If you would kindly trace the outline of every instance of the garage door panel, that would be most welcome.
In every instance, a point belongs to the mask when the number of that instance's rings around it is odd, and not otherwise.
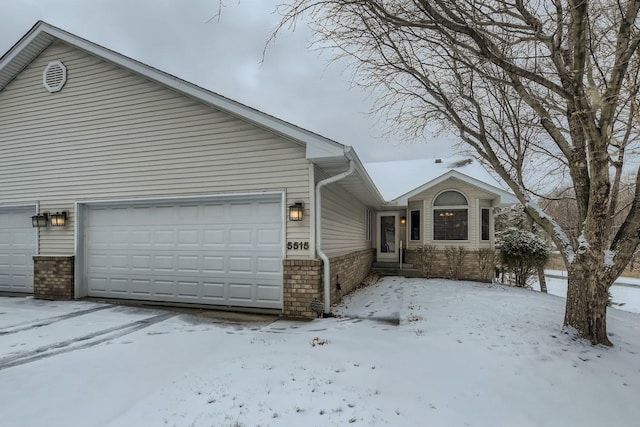
[[[225,296],[226,284],[223,280],[222,282],[204,282],[202,289],[202,295],[203,299],[216,300],[223,303],[226,298]]]
[[[109,266],[112,270],[119,271],[125,270],[128,271],[130,270],[130,264],[129,266],[130,257],[125,255],[111,255]]]
[[[130,233],[131,238],[131,242],[134,246],[151,247],[152,241],[153,243],[153,238],[151,230],[132,230]]]
[[[184,205],[176,208],[178,215],[183,218],[198,218],[200,213],[199,211],[200,207],[197,205]]]
[[[158,246],[167,245],[172,247],[175,243],[175,235],[174,231],[160,230],[153,230],[153,241],[156,247]]]
[[[257,273],[268,273],[279,274],[281,270],[281,265],[282,261],[278,258],[258,257],[257,260]]]
[[[229,287],[229,298],[232,302],[234,300],[247,301],[251,301],[253,298],[253,294],[252,292],[253,288],[253,284],[248,282],[245,283],[231,282],[228,287]]]
[[[280,297],[280,291],[278,286],[268,285],[257,285],[257,297],[258,301],[274,303],[273,302],[279,301]]]
[[[107,289],[108,279],[105,277],[101,277],[93,275],[89,278],[91,285],[91,291],[97,296],[105,296]]]
[[[263,246],[280,245],[282,240],[281,235],[281,231],[278,229],[268,229],[262,228],[258,230],[257,239],[257,243],[259,246]]]
[[[198,248],[200,245],[200,234],[201,234],[200,230],[194,229],[192,230],[182,230],[178,231],[178,236],[177,243],[179,247],[187,249],[192,248]]]
[[[30,245],[33,237],[33,233],[22,231],[14,231],[11,235],[11,243],[14,245]]]
[[[162,273],[164,274],[169,272],[173,272],[175,268],[174,259],[174,255],[156,255],[152,257],[153,261],[152,268],[152,273]]]
[[[131,255],[131,266],[132,270],[140,272],[149,273],[151,272],[151,257],[148,255]]]
[[[131,282],[131,294],[135,296],[141,296],[145,297],[150,295],[151,285],[151,281],[147,279],[132,279]]]
[[[37,230],[31,226],[31,216],[36,213],[35,205],[32,207],[0,207],[0,290],[10,292],[33,292],[33,258],[36,254]]]
[[[178,255],[178,260],[177,269],[178,273],[187,273],[191,274],[197,272],[201,270],[200,260],[198,256],[184,256]]]
[[[277,218],[281,215],[281,211],[279,206],[272,203],[257,203],[258,215],[262,217]]]
[[[225,272],[225,256],[203,256],[203,273],[221,273]]]
[[[226,239],[226,235],[225,230],[219,229],[221,230],[209,229],[204,231],[203,236],[203,243],[205,247],[220,247],[225,245]]]
[[[210,203],[212,204],[207,204],[202,207],[204,217],[206,218],[225,217],[225,207],[223,203]]]
[[[109,282],[109,286],[108,288],[111,292],[119,294],[125,294],[129,293],[130,286],[129,284],[129,280],[122,278],[110,278]]]
[[[229,232],[229,242],[228,242],[230,246],[234,246],[243,245],[241,246],[253,245],[253,230],[241,229],[230,229]]]
[[[151,287],[150,291],[152,296],[171,297],[175,297],[174,286],[174,282],[166,280],[152,280]]]
[[[184,297],[199,298],[199,283],[195,281],[177,281],[177,296]]]
[[[223,201],[122,208],[88,207],[86,219],[86,277],[89,295],[108,297],[145,299],[172,302],[193,302],[251,307],[281,308],[283,232],[281,198],[274,197],[267,201]],[[110,284],[94,286],[94,280],[105,276]]]
[[[231,256],[228,257],[229,273],[248,273],[252,272],[252,257],[243,257]]]

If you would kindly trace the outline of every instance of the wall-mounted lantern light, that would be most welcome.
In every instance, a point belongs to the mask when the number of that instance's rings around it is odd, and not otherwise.
[[[42,212],[42,213],[35,215],[31,217],[32,221],[32,227],[47,227],[48,223],[48,219],[49,217],[47,212]]]
[[[292,205],[289,206],[289,220],[292,221],[302,221],[303,217],[304,208],[304,204],[301,202],[297,202]]]
[[[54,214],[51,214],[50,217],[51,226],[64,226],[66,225],[67,215],[68,217],[67,211],[61,211],[63,212],[58,212]]]
[[[406,223],[406,217],[404,216],[400,218],[400,224],[405,225]]]

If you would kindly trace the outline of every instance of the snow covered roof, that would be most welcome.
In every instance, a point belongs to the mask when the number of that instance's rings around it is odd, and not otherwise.
[[[469,157],[451,157],[439,159],[423,159],[369,163],[365,164],[365,168],[381,193],[386,200],[395,201],[399,204],[406,204],[406,199],[418,190],[422,191],[450,177],[455,177],[501,196],[501,202],[507,204],[517,203],[514,196],[505,190],[505,186],[495,179],[476,159]]]

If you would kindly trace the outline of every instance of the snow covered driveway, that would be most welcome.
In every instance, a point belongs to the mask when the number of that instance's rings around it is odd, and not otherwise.
[[[519,289],[471,283],[389,277],[352,295],[333,310],[339,317],[304,323],[290,321],[237,323],[168,311],[112,306],[88,302],[48,302],[22,298],[0,298],[0,424],[10,426],[311,426],[342,425],[401,426],[498,426],[637,425],[640,409],[640,315],[610,309],[609,328],[616,346],[611,349],[590,346],[561,332],[564,299]]]

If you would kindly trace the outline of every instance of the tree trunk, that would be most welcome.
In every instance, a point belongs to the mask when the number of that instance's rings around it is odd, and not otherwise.
[[[564,325],[575,329],[581,338],[590,340],[592,344],[612,345],[606,333],[606,322],[608,291],[610,285],[603,280],[604,272],[597,269],[585,268],[576,262],[568,267],[568,286]]]
[[[540,291],[543,293],[547,293],[547,289],[546,280],[544,272],[544,267],[538,267],[537,269],[537,273],[540,286]]]

